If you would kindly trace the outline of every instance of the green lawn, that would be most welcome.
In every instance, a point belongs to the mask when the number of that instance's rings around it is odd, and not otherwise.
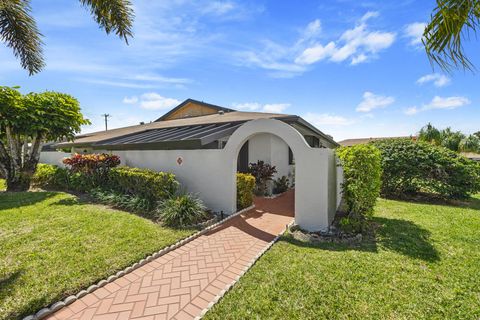
[[[177,230],[164,228],[138,216],[92,204],[79,203],[75,197],[64,193],[46,192],[35,192],[12,194],[0,192],[0,320],[18,319],[71,294],[74,294],[94,283],[115,273],[154,252],[190,234],[192,230]]]
[[[480,196],[462,206],[449,206],[418,204],[396,201],[380,200],[377,206],[374,220],[379,225],[376,240],[354,247],[346,245],[324,244],[316,246],[309,246],[286,237],[273,246],[224,298],[208,313],[205,319],[480,319]]]

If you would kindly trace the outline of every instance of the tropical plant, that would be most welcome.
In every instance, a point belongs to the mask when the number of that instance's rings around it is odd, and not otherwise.
[[[253,197],[255,186],[255,179],[252,174],[238,173],[236,175],[237,197],[237,209],[243,209],[252,205],[253,203]]]
[[[381,151],[383,172],[381,194],[386,197],[406,197],[420,193],[446,198],[465,198],[480,191],[480,165],[464,157],[457,153],[442,147],[423,142],[415,142],[408,139],[387,139],[372,142]]]
[[[354,217],[367,217],[371,215],[380,192],[382,170],[381,163],[381,155],[379,150],[374,146],[370,144],[362,144],[349,147],[341,147],[335,151],[340,161],[343,171],[343,177],[342,190],[344,205],[344,211]]]
[[[7,179],[7,191],[25,191],[29,188],[31,178],[35,171],[40,156],[41,144],[47,141],[55,141],[63,139],[72,139],[76,133],[80,132],[81,125],[91,123],[84,118],[80,111],[79,102],[70,95],[56,92],[30,93],[22,96],[17,87],[0,87],[0,170]]]
[[[449,127],[441,131],[441,145],[446,148],[453,151],[458,152],[461,140],[465,138],[465,135],[459,131],[452,131]]]
[[[24,69],[27,69],[30,75],[37,73],[42,70],[45,65],[42,48],[42,35],[37,27],[36,21],[31,14],[30,0],[0,0],[0,39],[5,42],[8,47],[12,48],[14,55],[20,59],[21,65]],[[128,38],[132,36],[132,27],[134,15],[130,0],[80,0],[80,3],[89,10],[97,23],[107,34],[114,33],[125,40],[128,44]]]
[[[157,216],[159,220],[166,225],[177,227],[184,227],[193,225],[201,221],[206,215],[206,208],[203,202],[195,195],[190,193],[181,192],[170,198],[160,201],[156,211]]]
[[[106,204],[132,212],[137,212],[146,215],[148,215],[153,208],[148,200],[134,195],[124,194],[110,190],[104,190],[100,188],[95,188],[88,191],[93,198],[102,203]]]
[[[464,52],[462,43],[466,38],[470,38],[470,33],[475,33],[480,23],[480,0],[437,0],[437,5],[433,11],[431,16],[431,20],[427,25],[424,31],[423,40],[427,54],[431,62],[438,64],[441,68],[448,71],[454,68],[461,68],[473,70],[474,66]]]
[[[422,127],[419,133],[418,134],[418,140],[436,144],[436,145],[440,145],[441,143],[441,132],[430,123],[429,122],[426,126]]]
[[[277,172],[276,167],[269,164],[261,160],[258,160],[257,163],[250,163],[249,165],[248,172],[255,177],[256,185],[256,193],[259,195],[266,195],[267,191],[267,185],[268,181],[271,181],[275,173]]]
[[[273,193],[275,194],[279,194],[287,191],[289,187],[290,183],[289,178],[288,180],[287,176],[281,176],[283,177],[278,178],[275,180],[274,181]]]
[[[480,131],[476,131],[478,132],[473,133],[473,135],[479,138],[480,138]]]
[[[459,151],[466,152],[480,152],[480,138],[473,134],[466,137],[460,141],[459,147]]]

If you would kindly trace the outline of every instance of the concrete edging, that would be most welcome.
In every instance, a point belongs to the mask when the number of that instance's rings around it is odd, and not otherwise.
[[[236,277],[234,281],[224,287],[224,288],[219,294],[214,297],[213,301],[209,303],[207,307],[203,309],[200,315],[194,318],[194,320],[198,320],[202,319],[205,315],[215,304],[219,302],[222,297],[239,281],[241,277],[243,277],[254,264],[276,243],[280,238],[294,223],[293,221],[287,225],[284,231],[275,237],[272,241],[268,243],[266,247],[255,256],[242,271],[240,275]]]
[[[105,279],[100,280],[97,284],[93,284],[86,289],[82,290],[75,295],[68,296],[64,299],[54,303],[48,307],[40,309],[39,311],[34,314],[24,317],[23,320],[40,320],[63,308],[71,304],[84,296],[129,273],[144,265],[149,262],[166,254],[173,250],[178,248],[190,242],[229,220],[236,216],[237,216],[255,208],[254,204],[228,216],[222,220],[203,229],[186,238],[182,239],[177,242],[154,253],[128,267]]]

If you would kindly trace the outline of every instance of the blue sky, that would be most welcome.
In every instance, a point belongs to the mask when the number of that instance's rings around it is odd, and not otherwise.
[[[358,137],[389,136],[414,134],[429,121],[440,127],[449,127],[469,133],[480,130],[480,95],[478,75],[462,71],[446,74],[431,66],[421,46],[419,35],[434,6],[434,1],[258,1],[191,1],[183,0],[161,1],[133,0],[136,17],[134,28],[135,35],[128,46],[114,35],[108,36],[99,29],[86,10],[76,1],[32,0],[33,11],[44,37],[47,66],[40,74],[29,77],[8,48],[0,45],[0,84],[5,85],[20,85],[23,92],[53,90],[72,94],[79,99],[84,113],[92,122],[83,132],[103,130],[102,113],[111,113],[110,128],[152,121],[186,98],[192,98],[211,103],[243,110],[280,112],[300,115],[337,140]],[[476,65],[480,66],[478,55],[480,44],[473,39],[464,47]]]

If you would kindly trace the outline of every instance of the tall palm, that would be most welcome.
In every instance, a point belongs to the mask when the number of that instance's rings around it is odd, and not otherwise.
[[[30,75],[34,74],[42,70],[45,65],[42,47],[42,35],[38,29],[34,18],[31,14],[30,0],[0,0],[0,40],[6,43],[8,47],[12,48],[15,56],[20,59],[21,66],[28,71]],[[128,38],[132,36],[132,27],[134,15],[130,0],[79,0],[83,6],[87,7],[95,20],[99,25],[107,34],[114,33],[124,40],[128,43]]]
[[[432,14],[431,20],[425,29],[423,42],[428,56],[432,62],[437,64],[446,71],[451,71],[452,68],[461,68],[474,70],[474,66],[464,52],[462,42],[469,37],[471,33],[475,34],[480,24],[480,0],[437,0],[437,5]]]

